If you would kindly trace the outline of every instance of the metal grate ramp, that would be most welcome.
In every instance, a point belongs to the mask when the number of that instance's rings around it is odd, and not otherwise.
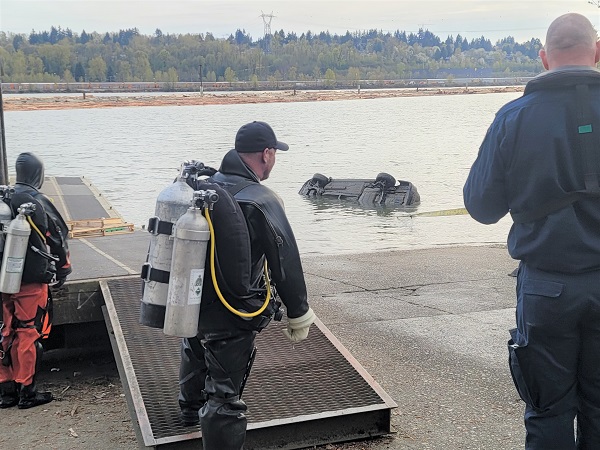
[[[283,337],[281,331],[286,322],[273,322],[256,338],[257,356],[243,397],[248,406],[248,430],[245,450],[294,449],[329,443],[360,439],[390,433],[390,411],[397,406],[392,400],[337,340],[321,322],[316,323],[306,341],[293,345]],[[128,404],[140,444],[156,448],[198,448],[201,435],[198,427],[185,427],[180,423],[178,402],[179,338],[165,336],[162,330],[138,325],[142,281],[136,277],[115,279],[100,282],[105,301],[104,311]]]

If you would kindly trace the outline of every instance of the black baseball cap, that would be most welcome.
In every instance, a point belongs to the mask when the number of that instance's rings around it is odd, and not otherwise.
[[[274,148],[278,150],[286,151],[290,148],[288,145],[280,141],[278,141],[272,128],[267,123],[259,121],[254,121],[244,125],[237,132],[235,140],[235,150],[239,153],[248,153],[261,152],[266,148]]]

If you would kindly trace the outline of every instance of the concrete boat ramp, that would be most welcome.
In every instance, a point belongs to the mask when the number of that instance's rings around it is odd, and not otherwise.
[[[523,447],[522,407],[508,374],[506,342],[514,320],[514,278],[508,276],[516,266],[502,246],[456,247],[329,256],[317,255],[303,258],[311,305],[320,318],[306,341],[292,346],[280,333],[286,322],[273,322],[259,337],[257,359],[243,397],[249,406],[248,449],[337,447],[332,443],[361,440],[342,448],[395,449],[508,449]],[[55,322],[67,347],[82,337],[82,326],[90,333],[100,325],[110,337],[137,440],[140,448],[200,448],[201,430],[179,424],[177,403],[178,339],[165,336],[162,331],[138,325],[141,282],[139,272],[148,248],[149,235],[122,220],[85,179],[66,177],[48,178],[44,187],[68,220],[75,224],[70,244],[74,272],[55,300]]]

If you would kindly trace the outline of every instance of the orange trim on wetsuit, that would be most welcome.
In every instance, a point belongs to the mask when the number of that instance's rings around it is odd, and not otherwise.
[[[41,336],[40,331],[34,326],[14,326],[17,321],[27,325],[34,325],[34,319],[38,313],[38,308],[45,309],[48,301],[48,285],[41,283],[27,283],[21,285],[20,293],[13,294],[2,294],[2,309],[4,324],[2,331],[2,342],[3,350],[7,349],[8,345],[12,342],[12,347],[10,351],[12,366],[5,366],[0,363],[0,382],[13,380],[24,385],[30,385],[33,381],[35,373],[37,358],[37,351],[35,343]]]

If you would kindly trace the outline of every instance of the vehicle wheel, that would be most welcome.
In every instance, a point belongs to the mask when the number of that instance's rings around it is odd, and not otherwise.
[[[324,187],[326,185],[331,181],[330,178],[318,173],[314,174],[311,180],[313,183],[320,187]]]
[[[389,174],[385,173],[379,173],[376,178],[375,180],[376,184],[378,182],[383,184],[385,188],[389,188],[395,186],[396,182],[395,178]]]

